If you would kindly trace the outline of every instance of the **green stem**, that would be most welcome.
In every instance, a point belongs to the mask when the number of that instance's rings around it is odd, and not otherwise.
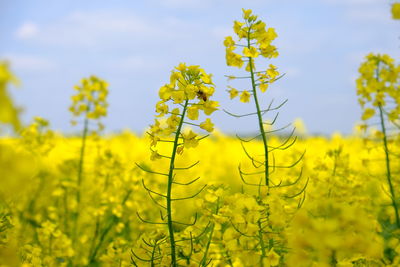
[[[173,148],[170,162],[168,178],[166,205],[167,203],[167,220],[171,250],[171,266],[175,267],[177,266],[176,255],[176,247],[174,235],[172,216],[172,187],[174,171],[174,166],[176,154],[179,142],[179,138],[181,131],[184,119],[188,104],[188,100],[186,100],[184,105],[182,114],[176,133],[173,145]]]
[[[156,241],[152,250],[151,259],[151,267],[155,267],[154,261],[156,249],[157,249],[157,241]]]
[[[79,163],[78,170],[77,189],[77,197],[76,195],[77,204],[79,204],[81,199],[80,191],[80,187],[82,183],[83,178],[83,174],[84,156],[85,152],[87,135],[88,131],[88,124],[89,120],[86,118],[85,117],[83,133],[82,138],[82,142],[81,146]]]
[[[214,222],[211,228],[209,237],[204,254],[199,266],[207,266],[207,259],[209,248],[211,244],[212,239],[215,226],[215,224]],[[218,215],[219,209],[219,196],[217,200],[217,205],[215,215]]]
[[[63,199],[64,211],[64,232],[67,233],[71,234],[68,224],[69,213],[68,204],[68,190],[66,186],[64,189],[65,190]]]
[[[392,204],[395,212],[396,220],[396,224],[399,229],[400,227],[400,220],[398,208],[394,189],[392,182],[391,175],[390,160],[388,144],[387,137],[386,129],[383,114],[383,110],[381,105],[379,105],[379,110],[381,126],[382,131],[383,135],[383,141],[385,154],[386,168],[386,174],[392,201]]]
[[[260,106],[258,100],[255,80],[253,66],[253,59],[250,57],[248,57],[249,61],[250,70],[252,86],[252,90],[256,107],[257,111],[257,115],[259,124],[259,128],[262,138],[264,147],[265,163],[265,183],[268,187],[269,185],[269,166],[268,149],[268,145],[266,136],[263,124],[263,121]],[[250,31],[249,29],[247,40],[247,46],[250,50],[251,43],[250,45]]]
[[[94,248],[89,259],[90,264],[91,263],[94,263],[96,260],[97,253],[98,253],[105,240],[107,235],[112,229],[120,220],[116,215],[112,215],[112,217],[111,221],[107,227],[105,228],[104,229],[102,233],[100,234],[98,243],[97,244]],[[129,190],[123,200],[121,204],[123,206],[129,198],[129,197],[132,192],[132,190]],[[94,237],[94,239],[96,239],[98,235],[98,232]]]
[[[264,265],[263,259],[264,259],[266,255],[265,246],[262,233],[262,229],[260,220],[258,220],[259,233],[259,237],[261,249],[262,255],[261,253],[261,257],[260,266],[263,267]]]
[[[75,213],[74,222],[73,238],[74,244],[76,241],[77,233],[78,221],[80,205],[81,197],[81,186],[83,178],[83,173],[84,159],[88,129],[88,125],[89,121],[88,118],[85,118],[84,123],[84,127],[81,142],[80,156],[78,166],[78,171],[77,182],[76,201],[77,209]]]

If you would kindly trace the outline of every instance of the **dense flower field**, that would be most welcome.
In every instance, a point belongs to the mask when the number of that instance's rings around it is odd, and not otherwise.
[[[203,261],[211,261],[212,266],[259,266],[262,242],[265,250],[264,266],[329,266],[334,262],[339,266],[380,266],[390,258],[395,266],[399,264],[397,231],[389,224],[395,220],[385,182],[385,175],[381,167],[383,151],[372,141],[366,143],[362,138],[336,135],[331,138],[317,137],[300,139],[293,148],[276,155],[276,165],[283,164],[296,158],[306,146],[307,152],[297,168],[283,169],[271,182],[278,184],[281,178],[286,183],[296,181],[302,171],[302,177],[294,186],[271,189],[244,185],[239,175],[238,164],[249,165],[238,139],[217,134],[198,145],[196,156],[189,153],[176,164],[186,166],[199,159],[198,165],[181,177],[180,183],[201,176],[199,180],[188,186],[175,187],[174,198],[186,197],[207,184],[206,188],[194,198],[181,201],[174,206],[175,220],[190,223],[197,218],[195,226],[174,224],[177,239],[182,239],[177,248],[181,265],[198,266]],[[26,266],[51,266],[99,264],[106,266],[131,266],[131,258],[138,261],[133,254],[144,259],[150,259],[151,245],[159,244],[155,251],[157,261],[168,263],[168,244],[163,241],[167,235],[167,226],[147,223],[140,220],[161,221],[159,210],[155,202],[161,198],[154,194],[150,197],[143,184],[155,191],[164,192],[167,180],[134,167],[136,162],[156,172],[168,167],[163,164],[153,165],[149,155],[148,138],[136,136],[128,132],[119,135],[99,138],[89,136],[81,192],[81,202],[78,206],[74,196],[79,159],[80,139],[33,132],[22,139],[6,139],[1,141],[0,167],[3,171],[1,183],[2,204],[1,209],[1,260],[3,265],[17,266],[20,258]],[[257,223],[267,207],[270,215],[262,233]],[[75,235],[72,226],[78,213],[80,214]],[[308,182],[307,189],[298,197],[293,197]],[[251,149],[262,147],[258,140]],[[276,136],[271,143],[279,143]]]
[[[53,131],[48,120],[37,117],[26,127],[19,120],[20,108],[15,106],[8,92],[9,83],[18,84],[7,63],[0,63],[0,129],[7,124],[16,134],[0,138],[0,266],[222,266],[400,266],[400,252],[399,178],[400,172],[400,66],[389,55],[369,53],[360,66],[355,88],[362,111],[362,124],[357,126],[353,134],[345,137],[335,133],[330,137],[297,135],[289,126],[281,128],[275,126],[279,112],[286,102],[274,104],[272,100],[266,108],[262,97],[283,76],[275,65],[259,63],[279,56],[278,50],[272,43],[278,34],[249,10],[243,9],[242,21],[233,21],[234,36],[227,36],[224,41],[227,65],[241,69],[243,76],[227,75],[229,81],[244,80],[249,84],[244,89],[227,86],[230,98],[249,104],[252,110],[244,115],[224,110],[214,98],[215,87],[211,75],[199,66],[181,63],[172,69],[169,81],[158,90],[160,99],[155,105],[155,120],[142,137],[128,132],[105,136],[101,119],[107,115],[108,83],[95,76],[85,78],[75,87],[71,105],[72,125],[82,133],[76,136],[67,136]],[[256,117],[255,134],[246,136],[227,136],[217,131],[211,118],[218,109],[238,119],[251,116]],[[400,3],[392,6],[393,18],[398,19]]]

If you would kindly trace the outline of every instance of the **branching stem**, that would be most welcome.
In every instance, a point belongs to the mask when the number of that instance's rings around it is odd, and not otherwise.
[[[74,219],[73,238],[73,240],[75,243],[78,232],[78,228],[77,230],[78,224],[79,214],[81,198],[81,186],[83,178],[83,172],[84,160],[86,145],[88,131],[89,125],[89,119],[85,118],[84,122],[84,126],[82,135],[80,153],[79,161],[78,166],[77,187],[76,196],[76,202],[77,208]]]
[[[173,224],[172,215],[172,187],[174,175],[175,163],[175,159],[177,150],[179,143],[179,139],[181,132],[182,127],[188,104],[188,100],[186,100],[183,107],[182,116],[179,123],[175,136],[170,163],[168,176],[167,191],[166,205],[167,209],[167,222],[168,226],[170,243],[171,251],[171,266],[175,267],[177,266],[176,253],[176,246],[174,236]]]
[[[384,123],[383,109],[381,105],[379,105],[379,111],[381,127],[383,135],[383,141],[384,149],[385,153],[386,171],[387,180],[389,187],[392,203],[395,213],[396,224],[399,229],[400,227],[400,220],[398,208],[394,189],[392,182],[391,171],[390,162],[390,158],[388,145],[386,129],[385,122]]]
[[[265,182],[266,186],[269,186],[269,166],[268,149],[268,145],[266,136],[263,123],[262,114],[258,100],[256,88],[256,84],[254,75],[253,64],[253,60],[250,56],[249,58],[249,62],[251,78],[252,86],[252,90],[257,111],[257,114],[261,136],[263,141],[265,157]],[[250,50],[251,43],[250,42],[250,31],[249,29],[247,40],[247,46]]]

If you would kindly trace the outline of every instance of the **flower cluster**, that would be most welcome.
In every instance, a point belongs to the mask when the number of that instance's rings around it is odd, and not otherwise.
[[[226,48],[226,62],[228,66],[232,66],[240,68],[246,63],[245,70],[251,73],[251,77],[246,78],[253,78],[253,83],[257,82],[256,86],[263,92],[267,90],[269,85],[275,81],[279,75],[277,67],[271,64],[269,66],[265,71],[256,72],[255,59],[260,56],[269,59],[277,57],[279,54],[276,47],[270,43],[277,37],[277,35],[274,28],[266,28],[266,24],[262,21],[258,20],[257,16],[253,15],[251,10],[247,10],[243,9],[243,22],[234,21],[233,29],[239,41],[235,41],[231,36],[226,37],[224,41],[224,45]],[[240,100],[242,102],[250,102],[251,93],[247,90],[239,91],[231,86],[229,91],[231,99],[237,97],[241,91]],[[229,76],[230,79],[234,79],[239,78],[234,76]],[[244,38],[244,43],[239,42]],[[241,50],[242,51],[234,52],[237,50]]]
[[[185,116],[192,121],[198,121],[201,110],[206,116],[210,115],[217,110],[218,102],[209,99],[213,94],[215,89],[211,79],[211,75],[207,73],[198,66],[187,66],[182,62],[171,72],[170,83],[161,87],[159,91],[160,100],[156,105],[156,111],[159,115],[156,115],[155,123],[151,127],[149,133],[152,141],[151,146],[155,147],[157,143],[163,137],[168,136],[177,131],[178,127]],[[182,133],[179,137],[183,139],[183,146],[178,147],[178,152],[183,152],[183,147],[189,148],[197,146],[199,138],[197,134],[190,130]],[[208,118],[199,124],[182,121],[182,123],[198,127],[209,132],[213,132],[214,126],[211,120]]]
[[[19,119],[20,108],[16,107],[13,102],[8,93],[7,88],[10,83],[16,85],[18,84],[18,80],[12,73],[10,70],[7,62],[0,62],[0,123],[10,124],[14,130],[18,130],[21,126]]]
[[[400,20],[400,2],[396,3],[394,3],[393,2],[391,11],[392,13],[392,18],[398,20]]]
[[[287,230],[288,240],[288,245],[292,249],[288,259],[288,266],[381,266],[376,264],[382,258],[383,244],[382,237],[376,232],[379,228],[378,222],[365,213],[362,209],[353,205],[325,199],[318,202],[311,202],[310,207],[306,207],[295,215],[291,229]],[[370,263],[366,265],[356,265],[361,260]],[[360,220],[360,218],[368,218],[368,220]]]
[[[363,110],[362,120],[367,120],[373,117],[377,108],[382,107],[380,108],[388,107],[388,100],[390,103],[390,110],[386,110],[390,121],[395,121],[399,119],[400,113],[400,92],[399,88],[400,80],[400,65],[396,65],[393,59],[389,55],[372,54],[372,53],[366,56],[366,60],[361,65],[359,69],[360,77],[356,80],[358,100]]]
[[[23,137],[22,141],[29,151],[36,153],[39,153],[43,155],[47,154],[54,146],[55,135],[53,131],[49,129],[49,121],[40,117],[35,117],[33,122],[27,127],[22,131],[21,136]]]
[[[81,85],[77,85],[73,88],[78,92],[71,97],[73,103],[72,104],[69,109],[73,114],[76,117],[83,115],[85,119],[97,120],[107,115],[107,109],[108,105],[107,101],[108,89],[108,84],[103,80],[95,76],[90,76],[89,78],[85,78],[81,80]],[[74,124],[77,122],[73,121],[71,122]]]

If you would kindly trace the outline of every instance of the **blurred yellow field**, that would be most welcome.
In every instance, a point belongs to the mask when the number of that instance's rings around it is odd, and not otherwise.
[[[282,126],[279,115],[287,106],[288,100],[274,102],[275,87],[286,75],[274,62],[281,52],[275,44],[278,33],[250,9],[242,9],[242,18],[233,21],[232,31],[222,41],[226,65],[238,69],[226,75],[225,95],[235,105],[222,102],[215,75],[201,66],[178,62],[156,94],[158,98],[152,105],[152,116],[141,136],[130,130],[108,132],[105,118],[109,113],[112,86],[104,79],[94,75],[83,78],[72,87],[68,109],[74,134],[60,131],[47,118],[35,117],[29,124],[23,123],[22,108],[15,104],[11,88],[20,84],[7,61],[0,62],[0,267],[83,266],[108,266],[271,267],[280,266],[299,267],[400,266],[400,64],[388,54],[368,53],[359,65],[357,77],[354,81],[354,106],[358,100],[360,121],[355,123],[352,134],[308,134],[302,118]],[[27,39],[40,35],[43,30],[30,21],[15,33],[16,38]],[[225,134],[219,129],[217,116],[234,119],[235,134]],[[116,20],[110,27],[117,31],[130,31],[133,24],[129,20]],[[400,3],[392,3],[390,12],[394,21],[399,19]],[[316,108],[321,123],[331,123],[322,110]],[[84,21],[84,15],[76,13],[66,21]],[[134,115],[141,118],[147,107],[138,107]],[[335,112],[341,112],[342,105],[333,98]],[[313,99],[302,105],[325,105]],[[215,35],[228,31],[214,29]],[[45,113],[54,112],[49,105]]]
[[[244,185],[238,173],[239,162],[244,168],[251,167],[237,138],[218,135],[203,141],[196,150],[196,156],[188,152],[177,164],[186,167],[198,159],[200,164],[178,177],[182,183],[199,176],[199,180],[187,187],[177,187],[173,194],[176,198],[188,196],[207,184],[206,189],[195,198],[179,202],[173,208],[176,220],[190,223],[198,212],[196,226],[175,225],[178,236],[182,238],[201,236],[193,241],[194,250],[190,252],[190,241],[184,241],[179,248],[179,254],[192,253],[187,265],[196,266],[204,254],[204,245],[208,240],[212,226],[214,230],[208,254],[214,265],[256,266],[260,255],[259,251],[251,248],[259,246],[252,236],[258,231],[255,223],[263,206],[256,202],[262,196],[262,203],[269,206],[269,233],[264,234],[277,254],[267,256],[266,261],[282,258],[290,266],[296,266],[300,260],[305,265],[329,266],[333,254],[339,266],[346,266],[354,262],[382,265],[383,253],[385,249],[399,250],[397,239],[393,238],[385,241],[380,233],[387,231],[380,223],[394,220],[389,198],[386,194],[385,177],[381,167],[376,162],[381,162],[382,152],[373,142],[367,144],[359,137],[342,137],[338,135],[329,138],[319,137],[300,139],[293,148],[275,156],[277,165],[289,162],[298,157],[306,147],[307,151],[299,167],[277,171],[270,181],[286,183],[296,180],[302,169],[302,177],[294,187],[272,189],[267,196],[264,187],[259,193],[257,187]],[[2,197],[7,200],[7,206],[2,206],[2,245],[7,244],[7,250],[2,249],[2,262],[14,267],[20,254],[26,266],[62,266],[73,260],[74,265],[87,265],[92,260],[105,266],[130,266],[132,251],[146,259],[142,238],[152,243],[162,239],[166,236],[166,226],[143,223],[138,217],[151,221],[161,221],[157,206],[143,187],[142,181],[153,190],[162,192],[166,182],[165,178],[146,173],[134,166],[136,162],[157,172],[169,168],[163,159],[156,166],[151,162],[148,145],[149,138],[136,136],[127,132],[119,135],[101,138],[90,137],[87,147],[81,203],[79,208],[73,196],[75,188],[80,139],[55,135],[41,140],[39,135],[30,140],[2,139],[1,144],[1,169],[7,171],[1,181]],[[77,242],[73,245],[70,237],[72,218],[77,211],[81,214],[78,225]],[[309,181],[305,193],[296,198],[284,198],[293,195]],[[256,141],[253,149],[260,148],[260,141]],[[296,207],[304,196],[304,202],[301,208]],[[156,194],[153,199],[160,200]]]

